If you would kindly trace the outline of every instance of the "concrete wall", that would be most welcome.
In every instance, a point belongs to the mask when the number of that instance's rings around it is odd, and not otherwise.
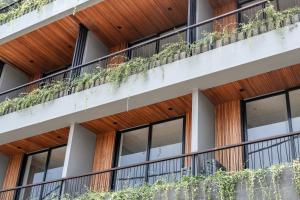
[[[88,62],[106,55],[109,53],[108,49],[102,41],[97,38],[97,36],[90,31],[89,30],[87,37],[85,49],[84,51],[83,62],[84,63]]]
[[[2,189],[3,183],[5,176],[7,168],[8,163],[9,161],[9,157],[7,157],[7,156],[0,153],[0,189]]]
[[[64,177],[75,176],[80,174],[84,174],[90,172],[92,172],[95,147],[96,143],[96,135],[92,132],[77,124],[72,124],[70,131],[69,136],[66,153],[64,165],[62,176]]]
[[[23,72],[18,69],[7,64],[5,64],[0,78],[0,92],[6,91],[7,90],[18,86],[26,83],[29,81],[29,77]]]
[[[196,0],[196,23],[198,23],[211,18],[214,16],[213,13],[213,9],[210,4],[209,1],[210,0]],[[197,31],[197,33],[196,36],[198,40],[201,36],[201,33],[206,32],[211,32],[213,27],[213,23],[212,25],[211,23],[200,27],[196,29]]]
[[[104,0],[68,0],[60,1],[62,0],[57,0],[44,6],[40,10],[35,10],[26,14],[7,23],[0,26],[0,44],[2,44],[25,34],[33,31],[46,25],[56,21],[70,15],[75,11],[77,12],[88,7],[103,1]]]
[[[274,70],[300,63],[300,22],[292,28],[286,27],[281,30],[273,31],[263,34],[203,53],[149,70],[147,74],[132,75],[129,79],[118,87],[110,83],[105,84],[80,92],[57,99],[16,112],[11,113],[0,117],[0,145],[13,141],[40,134],[42,132],[46,132],[69,126],[73,122],[79,123],[107,116],[148,105],[191,93],[194,88],[202,90]]]
[[[207,99],[207,97],[202,94],[198,89],[194,89],[193,93],[192,94],[192,124],[191,147],[191,151],[194,152],[205,150],[209,148],[213,148],[215,144],[214,121],[214,107],[211,102]]]

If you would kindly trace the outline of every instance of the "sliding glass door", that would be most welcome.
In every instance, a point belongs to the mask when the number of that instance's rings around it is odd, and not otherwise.
[[[184,142],[185,132],[184,128],[185,118],[183,117],[156,123],[133,129],[120,132],[117,134],[119,135],[116,159],[116,166],[120,167],[142,163],[148,161],[165,158],[172,156],[180,155],[184,153]],[[172,178],[176,178],[181,173],[183,161],[179,158],[178,161],[154,163],[153,164],[131,167],[127,169],[119,170],[115,175],[115,188],[117,190],[129,187],[134,187],[142,185],[146,183],[152,183],[162,179],[166,180],[170,179],[170,174],[172,174]]]

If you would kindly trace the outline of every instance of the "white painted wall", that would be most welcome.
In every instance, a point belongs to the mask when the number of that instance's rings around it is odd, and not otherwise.
[[[207,99],[207,97],[202,94],[202,92],[197,89],[194,89],[192,95],[192,132],[191,139],[192,149],[191,147],[192,152],[202,151],[207,149],[212,148],[215,146],[215,142],[214,121],[215,121],[214,116],[214,107],[212,103]]]
[[[53,130],[65,127],[74,122],[79,123],[107,116],[148,105],[191,93],[194,88],[198,88],[202,90],[267,72],[300,63],[300,22],[292,29],[285,27],[285,29],[273,31],[260,35],[194,56],[184,59],[153,69],[149,70],[146,76],[142,74],[132,76],[124,83],[119,88],[109,83],[38,105],[0,117],[0,144],[3,144]]]
[[[83,63],[85,63],[101,57],[106,55],[109,53],[108,49],[104,43],[100,40],[99,40],[95,34],[90,31],[89,30],[87,37],[84,53],[83,59]]]
[[[80,174],[84,174],[92,171],[94,155],[95,148],[96,142],[96,135],[90,131],[78,124],[71,124],[67,147],[62,177],[66,177],[75,176]]]
[[[2,92],[15,87],[19,86],[28,82],[29,80],[29,78],[25,73],[18,69],[7,64],[5,64],[0,78],[0,92]]]
[[[5,176],[9,160],[9,157],[5,155],[0,153],[0,189],[2,189],[3,183]]]

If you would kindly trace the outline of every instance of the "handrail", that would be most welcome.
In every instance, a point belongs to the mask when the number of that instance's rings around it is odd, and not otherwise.
[[[118,55],[122,53],[124,53],[134,49],[151,43],[159,40],[164,39],[177,34],[191,29],[200,26],[207,24],[212,22],[229,16],[240,12],[257,6],[262,5],[268,2],[268,0],[264,0],[259,2],[240,8],[212,18],[186,27],[182,28],[179,29],[166,34],[146,41],[125,49],[119,51],[102,57],[88,62],[74,67],[69,69],[63,70],[43,78],[27,83],[11,89],[5,91],[0,93],[0,96],[31,85],[37,83],[38,83],[56,76],[69,72],[75,71],[75,70],[98,62]]]
[[[44,185],[54,183],[61,182],[61,183],[67,180],[70,180],[79,178],[89,176],[106,173],[112,173],[112,172],[130,168],[137,167],[143,165],[148,165],[165,161],[177,159],[181,159],[185,157],[193,156],[201,154],[209,153],[238,147],[242,147],[248,145],[274,140],[289,137],[293,137],[297,135],[300,135],[300,132],[292,132],[294,133],[285,134],[277,135],[279,136],[268,137],[261,139],[238,143],[239,144],[226,145],[222,147],[212,148],[202,151],[185,154],[180,155],[176,156],[172,156],[167,158],[158,159],[144,162],[120,167],[116,167],[99,171],[95,172],[88,173],[77,176],[74,176],[63,178],[53,180],[34,184],[30,184],[25,186],[20,186],[13,188],[2,190],[0,190],[0,194],[4,192],[6,192],[32,187]]]

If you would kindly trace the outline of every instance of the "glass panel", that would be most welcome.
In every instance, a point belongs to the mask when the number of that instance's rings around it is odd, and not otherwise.
[[[38,183],[43,181],[44,174],[46,161],[47,159],[47,152],[43,152],[43,153],[36,154],[29,156],[27,161],[25,173],[24,174],[23,185]]]
[[[289,127],[287,117],[287,112],[285,95],[279,95],[272,97],[263,99],[247,103],[246,107],[247,111],[247,123],[248,139],[249,141],[262,138],[283,134],[289,132]]]
[[[181,155],[182,153],[182,147],[183,119],[179,119],[177,120],[171,121],[164,123],[158,124],[153,126],[151,146],[150,155],[150,160],[160,159],[172,156]],[[178,160],[156,163],[149,165],[149,182],[152,183],[162,179],[166,181],[174,180],[179,177],[182,172],[182,164],[181,159],[176,159]]]
[[[295,7],[295,6],[299,6],[300,4],[300,0],[278,0],[279,9],[282,10],[284,10]]]
[[[298,90],[290,92],[290,101],[291,111],[292,119],[293,131],[295,132],[300,131],[300,90]]]
[[[246,107],[247,111],[247,121],[248,141],[269,137],[287,133],[289,132],[289,127],[288,123],[287,116],[286,100],[285,95],[279,95],[247,103]],[[255,145],[249,146],[247,150],[248,154],[248,161],[249,167],[254,169],[259,168],[267,167],[270,165],[267,161],[272,157],[272,164],[283,163],[289,160],[290,154],[285,152],[290,152],[289,140],[283,139],[281,140],[275,140],[271,143],[265,142]]]
[[[51,156],[49,162],[46,178],[46,181],[48,181],[60,178],[62,177],[62,173],[64,162],[66,150],[66,147],[60,147],[62,148],[57,148],[52,150],[51,152]]]
[[[119,166],[129,165],[146,161],[146,152],[148,140],[148,128],[142,128],[144,129],[140,129],[128,132],[122,134],[121,141],[121,148],[119,162]]]
[[[149,127],[127,132],[122,134],[121,141],[120,146],[121,144],[119,162],[119,166],[123,166],[132,164],[139,163],[146,161],[146,154],[148,142],[148,137]],[[144,183],[145,175],[145,167],[134,167],[126,169],[122,170],[119,170],[117,173],[116,190],[125,189],[123,188],[140,186]]]

